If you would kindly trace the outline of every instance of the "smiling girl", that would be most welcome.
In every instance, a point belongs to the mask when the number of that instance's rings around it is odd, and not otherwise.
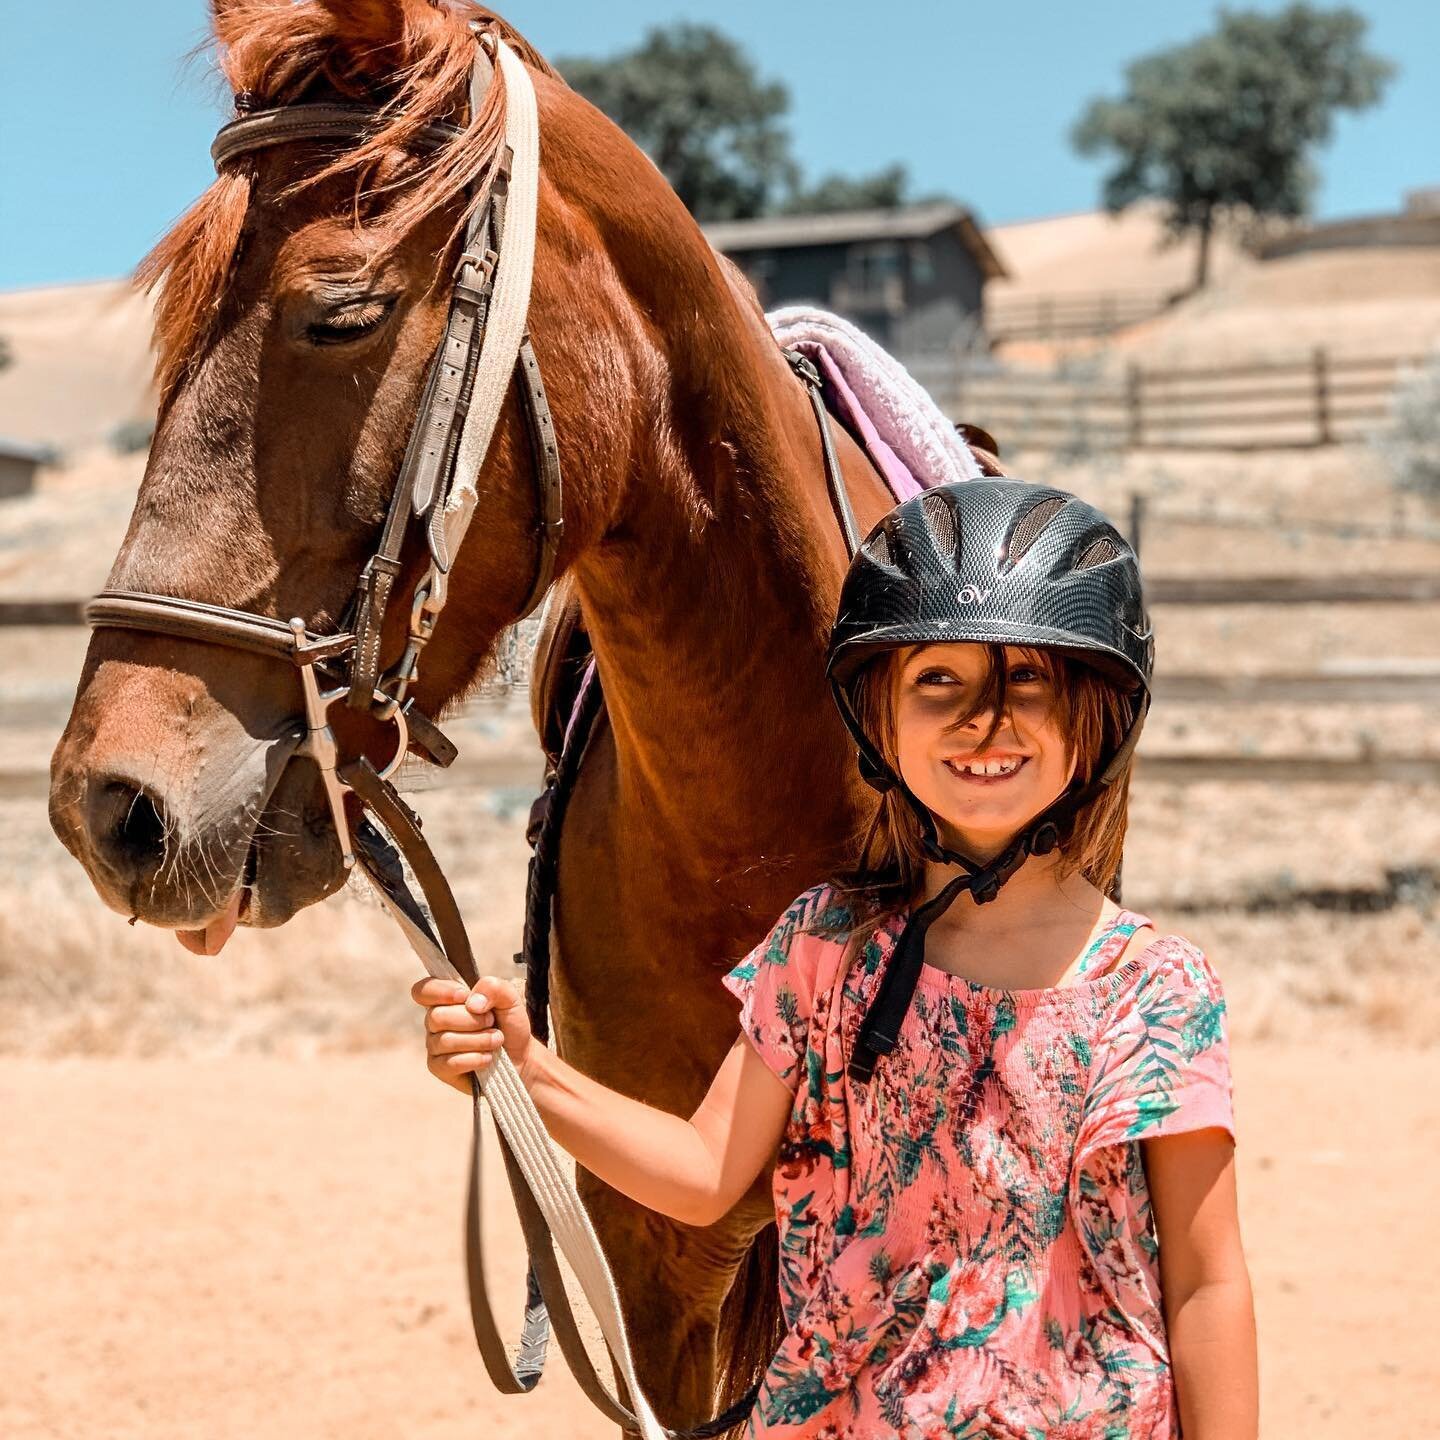
[[[773,1175],[787,1332],[764,1379],[746,1433],[770,1437],[955,1437],[970,1440],[1253,1440],[1258,1426],[1254,1319],[1237,1218],[1225,1005],[1219,979],[1200,950],[1117,903],[1131,761],[1148,702],[1153,647],[1133,551],[1101,513],[1066,493],[1004,479],[943,486],[895,508],[870,535],[849,568],[829,649],[831,687],[881,804],[854,871],[803,893],[723,982],[741,1001],[738,1038],[690,1119],[663,1113],[593,1082],[532,1040],[516,988],[487,976],[471,991],[433,979],[419,983],[431,1072],[463,1090],[503,1044],[556,1141],[606,1183],[663,1214],[701,1226],[723,1217],[764,1169]]]

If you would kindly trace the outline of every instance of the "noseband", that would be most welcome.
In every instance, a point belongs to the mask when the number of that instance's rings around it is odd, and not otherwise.
[[[515,135],[517,116],[507,113],[507,135],[494,162],[470,189],[472,207],[453,277],[444,334],[428,368],[420,403],[376,550],[362,570],[337,634],[314,635],[299,617],[288,620],[172,596],[120,589],[102,591],[84,609],[91,626],[134,629],[236,648],[289,661],[297,668],[304,693],[305,721],[295,753],[312,759],[320,770],[346,870],[355,863],[355,839],[347,814],[329,713],[337,701],[396,726],[394,753],[376,775],[387,782],[410,750],[443,767],[454,761],[456,748],[407,694],[418,678],[420,658],[445,605],[449,574],[474,512],[477,476],[512,376],[517,384],[532,446],[537,480],[538,556],[531,588],[518,619],[534,612],[551,585],[563,532],[563,488],[555,429],[538,363],[525,328],[533,263],[535,184],[531,174],[513,199],[510,191],[516,143],[539,137]],[[278,145],[325,140],[362,141],[374,133],[380,111],[355,104],[297,104],[241,116],[220,129],[211,151],[218,172],[235,159]],[[387,609],[402,569],[401,552],[412,527],[424,532],[429,565],[414,589],[404,650],[397,662],[381,674],[380,647]],[[471,72],[469,113],[476,118],[493,73],[494,41],[482,33]],[[416,150],[432,153],[454,143],[466,132],[456,125],[429,121],[409,138]],[[528,130],[535,129],[532,97]]]

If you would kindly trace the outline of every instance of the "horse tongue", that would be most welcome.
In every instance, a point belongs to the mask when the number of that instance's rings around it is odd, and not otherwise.
[[[175,931],[177,940],[185,949],[197,955],[212,956],[218,955],[226,944],[237,925],[244,891],[242,886],[236,890],[225,910],[202,929],[180,930]]]

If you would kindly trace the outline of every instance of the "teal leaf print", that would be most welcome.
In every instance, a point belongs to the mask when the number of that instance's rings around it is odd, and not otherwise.
[[[1156,1093],[1145,1093],[1138,1097],[1135,1116],[1125,1131],[1126,1137],[1134,1137],[1159,1124],[1168,1116],[1176,1111],[1179,1105],[1166,1094]]]
[[[1226,1003],[1223,998],[1216,999],[1207,996],[1201,999],[1194,1014],[1187,1021],[1181,1033],[1182,1052],[1188,1061],[1213,1045],[1220,1043],[1223,1038],[1223,1021],[1226,1010]]]
[[[967,1038],[969,1034],[968,1017],[963,1003],[958,996],[953,995],[949,996],[951,1016],[954,1021],[959,1036]]]
[[[819,1374],[812,1371],[801,1371],[777,1387],[770,1387],[769,1404],[765,1405],[763,1413],[767,1424],[776,1425],[800,1424],[829,1405],[836,1396],[824,1384]]]

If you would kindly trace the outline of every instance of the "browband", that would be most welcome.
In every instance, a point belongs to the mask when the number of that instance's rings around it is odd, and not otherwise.
[[[212,144],[211,157],[218,173],[228,161],[248,152],[290,142],[320,139],[362,140],[375,129],[385,112],[375,107],[359,104],[317,102],[284,106],[239,117],[220,128]],[[429,121],[408,137],[406,142],[426,151],[439,150],[465,133],[461,127],[442,121]]]

